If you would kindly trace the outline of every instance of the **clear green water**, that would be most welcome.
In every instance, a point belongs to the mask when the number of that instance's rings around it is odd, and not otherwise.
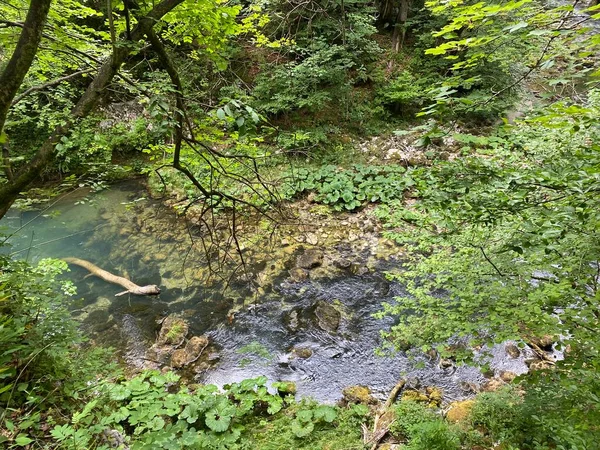
[[[263,374],[270,378],[297,381],[300,395],[314,397],[323,401],[336,401],[344,387],[358,384],[370,386],[377,395],[384,396],[402,376],[418,377],[422,384],[442,387],[448,400],[462,398],[469,393],[461,391],[461,381],[482,382],[482,376],[474,369],[441,370],[434,362],[424,358],[411,361],[403,355],[376,357],[373,350],[380,344],[379,330],[391,325],[390,321],[378,321],[371,316],[383,301],[388,301],[402,292],[402,286],[386,281],[382,275],[348,276],[335,279],[294,283],[286,281],[284,274],[262,297],[248,301],[249,292],[242,281],[236,280],[226,291],[220,283],[206,284],[206,265],[200,253],[194,249],[193,230],[156,201],[148,199],[143,186],[137,182],[124,182],[98,193],[91,193],[81,190],[62,198],[45,211],[11,211],[0,223],[5,233],[14,234],[8,241],[12,255],[34,263],[43,258],[75,257],[85,259],[115,274],[127,276],[137,284],[158,284],[163,292],[157,297],[113,296],[123,289],[94,277],[87,277],[84,269],[73,267],[65,276],[75,282],[80,300],[73,301],[73,315],[81,321],[84,331],[96,342],[114,347],[133,365],[142,364],[145,350],[153,341],[159,328],[158,321],[170,313],[181,314],[189,321],[192,335],[206,334],[211,340],[208,362],[197,368],[193,375],[198,382],[223,384]],[[347,313],[342,319],[339,330],[334,334],[321,330],[315,323],[314,308],[317,301],[339,302]],[[521,372],[526,369],[522,361],[508,361],[501,350],[493,356],[496,368]],[[306,359],[293,358],[290,352],[295,347],[310,348],[312,356]],[[289,315],[296,311],[300,326],[296,329],[289,328]],[[227,318],[231,310],[241,307],[233,322]]]

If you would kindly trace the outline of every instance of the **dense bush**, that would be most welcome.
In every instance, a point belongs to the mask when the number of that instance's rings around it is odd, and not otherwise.
[[[70,413],[97,385],[97,376],[119,373],[108,358],[108,352],[101,349],[86,349],[84,341],[67,309],[66,300],[74,295],[73,285],[68,282],[59,282],[57,277],[66,267],[66,263],[59,261],[43,260],[34,268],[23,262],[15,262],[2,257],[0,261],[0,430],[0,442],[12,442],[18,445],[24,445],[40,438],[57,416]]]

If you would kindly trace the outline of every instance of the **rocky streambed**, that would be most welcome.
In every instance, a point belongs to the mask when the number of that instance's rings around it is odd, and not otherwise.
[[[241,225],[240,248],[247,264],[245,269],[225,277],[208,264],[200,230],[195,224],[176,216],[158,201],[149,199],[143,186],[138,182],[124,182],[97,194],[82,192],[65,198],[46,211],[11,211],[0,224],[16,233],[10,240],[14,257],[25,257],[34,262],[44,257],[79,257],[142,285],[159,284],[162,293],[157,297],[113,296],[121,289],[93,277],[85,278],[86,271],[74,266],[66,276],[77,284],[79,301],[72,302],[73,313],[94,341],[115,347],[131,367],[174,368],[195,382],[221,385],[260,375],[296,383],[297,394],[331,402],[339,400],[348,386],[366,386],[375,397],[384,397],[400,378],[408,378],[424,396],[435,386],[444,402],[463,399],[491,383],[477,369],[460,367],[435,355],[394,353],[376,357],[375,350],[381,346],[379,331],[393,325],[393,320],[373,318],[382,303],[404,293],[401,285],[385,278],[386,271],[401,268],[403,250],[381,237],[378,223],[367,211],[333,217],[320,206],[306,202],[295,206],[294,220],[270,230],[270,224],[258,221]],[[530,348],[520,349],[509,343],[491,349],[492,383],[501,383],[527,370],[526,360],[536,356]]]

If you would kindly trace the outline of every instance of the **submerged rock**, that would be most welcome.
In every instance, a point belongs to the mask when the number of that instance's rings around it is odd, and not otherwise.
[[[289,274],[291,281],[296,282],[300,282],[305,281],[308,277],[308,271],[304,269],[296,267],[289,270]]]
[[[463,392],[470,394],[475,394],[481,391],[480,387],[477,384],[466,381],[461,381],[460,383],[459,381],[459,386]]]
[[[421,383],[418,377],[408,377],[405,384],[405,389],[409,389],[416,390],[420,388],[421,387]]]
[[[163,321],[157,341],[157,345],[162,346],[167,345],[177,347],[182,344],[188,332],[189,328],[187,322],[183,319],[174,315],[170,315]]]
[[[208,345],[209,341],[206,336],[194,336],[186,344],[185,348],[176,350],[171,357],[171,367],[176,368],[180,368],[188,365],[197,360]]]
[[[306,359],[310,358],[313,354],[313,350],[307,347],[296,347],[292,349],[292,355],[297,358]]]
[[[296,264],[297,268],[308,269],[312,269],[321,266],[323,261],[323,252],[318,249],[314,248],[305,250],[302,254],[297,257]]]
[[[284,321],[288,329],[294,332],[298,330],[299,326],[299,315],[298,310],[292,310],[284,317]]]
[[[451,359],[443,358],[441,358],[438,364],[441,369],[445,369],[452,368],[454,365],[453,361]]]
[[[318,301],[315,310],[315,315],[317,319],[317,323],[320,328],[325,331],[330,332],[335,332],[339,327],[340,322],[341,318],[341,314],[335,307],[328,303],[324,301]]]

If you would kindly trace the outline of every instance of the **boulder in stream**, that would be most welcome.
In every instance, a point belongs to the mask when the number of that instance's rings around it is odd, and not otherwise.
[[[313,350],[307,347],[294,347],[291,352],[292,356],[296,358],[305,359],[306,359],[310,358],[313,354]]]
[[[339,328],[341,317],[341,313],[333,306],[329,303],[321,300],[317,302],[315,309],[315,314],[317,321],[318,326],[323,330],[329,332],[335,332]]]
[[[503,381],[507,383],[509,383],[513,381],[518,375],[516,373],[509,371],[501,371],[499,374],[499,378]]]
[[[174,315],[170,315],[162,322],[162,326],[156,343],[159,346],[170,346],[177,347],[183,343],[188,332],[189,328],[187,322],[183,319]]]
[[[494,392],[507,384],[502,380],[498,378],[492,378],[484,384],[482,386],[481,390],[484,392]]]
[[[300,323],[299,318],[299,314],[298,310],[295,309],[284,315],[284,322],[287,327],[290,331],[295,332],[299,329]]]
[[[300,282],[305,281],[308,277],[308,272],[307,270],[302,268],[297,267],[289,270],[289,274],[291,282]]]
[[[208,345],[209,341],[206,336],[194,336],[187,342],[186,346],[182,349],[175,350],[171,357],[171,367],[176,368],[182,368],[192,363],[197,360]]]
[[[297,256],[296,265],[298,268],[307,269],[309,270],[318,267],[322,265],[323,259],[323,253],[321,250],[314,248],[305,250],[301,255]]]

